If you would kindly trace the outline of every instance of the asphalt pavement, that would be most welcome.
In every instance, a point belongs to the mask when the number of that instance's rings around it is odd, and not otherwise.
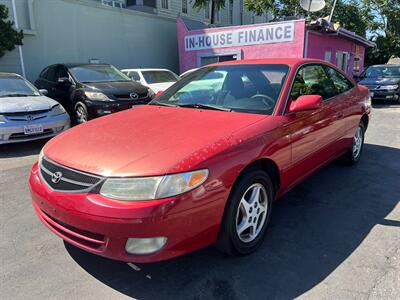
[[[37,142],[0,146],[0,224],[1,228],[0,245],[0,299],[123,299],[134,298],[147,300],[160,299],[286,299],[296,298],[303,299],[400,299],[400,106],[386,104],[374,106],[372,119],[366,135],[365,147],[361,161],[356,167],[346,167],[334,162],[290,192],[274,206],[271,225],[264,242],[258,252],[248,256],[237,258],[227,257],[211,247],[182,257],[159,263],[147,264],[129,264],[110,260],[93,255],[65,243],[42,225],[34,213],[31,203],[27,182],[29,170],[45,142]]]

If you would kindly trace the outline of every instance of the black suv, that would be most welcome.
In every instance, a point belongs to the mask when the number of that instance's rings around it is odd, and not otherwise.
[[[400,65],[392,65],[388,64],[386,65],[376,65],[368,67],[361,75],[358,79],[359,79],[359,83],[367,87],[370,91],[372,100],[391,100],[396,101],[400,104]]]
[[[50,97],[61,103],[71,116],[76,123],[83,123],[91,119],[118,111],[131,108],[136,105],[142,104],[146,104],[151,101],[154,96],[152,90],[132,80],[110,64],[56,64],[47,67],[40,73],[39,77],[35,82],[35,86],[40,89],[46,89]]]

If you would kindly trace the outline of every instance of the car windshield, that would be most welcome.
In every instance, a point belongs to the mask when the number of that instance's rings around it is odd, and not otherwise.
[[[218,110],[265,114],[271,115],[273,112],[286,78],[289,68],[287,65],[274,64],[264,64],[262,65],[229,65],[204,67],[186,76],[177,83],[162,94],[151,103],[157,105],[190,107],[200,109],[213,109]]]
[[[370,67],[366,70],[365,77],[400,77],[400,66],[374,66]]]
[[[36,96],[40,96],[40,94],[38,90],[31,84],[27,81],[19,77],[0,77],[0,97],[4,98],[5,97],[17,97]]]
[[[110,65],[88,65],[86,66],[79,66],[70,68],[72,75],[80,82],[85,83],[106,82],[127,81],[131,81],[131,79],[120,71],[114,67]]]
[[[175,75],[168,71],[161,71],[153,70],[151,71],[142,71],[142,74],[147,84],[151,84],[167,82],[176,82],[178,79]]]

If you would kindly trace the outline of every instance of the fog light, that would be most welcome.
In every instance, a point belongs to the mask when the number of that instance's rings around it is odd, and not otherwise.
[[[167,237],[157,237],[153,238],[129,238],[127,241],[126,246],[125,248],[128,253],[133,254],[137,254],[141,255],[146,254],[150,254],[155,252],[159,250],[165,245],[167,241]]]

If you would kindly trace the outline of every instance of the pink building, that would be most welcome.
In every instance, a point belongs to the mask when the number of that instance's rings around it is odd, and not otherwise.
[[[316,58],[329,61],[351,75],[357,74],[363,70],[365,51],[366,47],[374,47],[374,43],[370,42],[354,33],[341,28],[337,30],[318,24],[306,24],[305,19],[249,25],[211,28],[202,23],[178,17],[177,24],[180,69],[181,73],[185,71],[215,62],[231,60],[292,57]]]

